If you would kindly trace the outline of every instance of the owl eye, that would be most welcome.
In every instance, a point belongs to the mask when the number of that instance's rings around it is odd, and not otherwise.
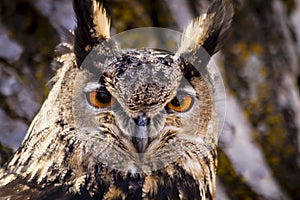
[[[172,110],[178,112],[185,112],[189,110],[192,107],[193,103],[193,98],[191,96],[187,95],[179,95],[175,97],[167,104],[167,109],[170,110]]]
[[[111,94],[106,91],[94,91],[87,93],[87,97],[88,101],[93,107],[98,108],[105,108],[110,106],[114,104],[115,103],[115,99],[111,96]]]

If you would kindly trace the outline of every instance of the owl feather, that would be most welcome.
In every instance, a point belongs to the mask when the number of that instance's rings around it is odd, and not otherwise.
[[[176,55],[180,55],[200,47],[204,48],[208,53],[211,56],[221,49],[229,34],[230,27],[233,15],[233,8],[232,4],[228,1],[220,0],[215,0],[212,4],[206,13],[198,17],[191,21],[185,29],[178,49]]]
[[[100,2],[96,0],[91,1],[85,0],[73,0],[74,10],[77,17],[77,27],[75,30],[75,52],[77,56],[77,60],[79,67],[83,60],[93,47],[100,43],[104,40],[110,38],[110,20],[107,16],[105,10]]]

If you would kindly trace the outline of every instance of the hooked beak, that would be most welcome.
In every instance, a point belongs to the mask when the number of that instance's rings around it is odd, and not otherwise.
[[[136,149],[138,153],[144,153],[149,143],[149,136],[148,138],[149,129],[148,125],[150,124],[150,118],[145,115],[147,114],[144,113],[133,119],[133,120],[137,126],[135,130],[135,136],[132,137],[132,142]]]

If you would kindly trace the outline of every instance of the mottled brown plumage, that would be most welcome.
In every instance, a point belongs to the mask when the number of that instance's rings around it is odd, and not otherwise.
[[[74,7],[77,17],[77,26],[74,43],[62,43],[60,47],[63,53],[57,60],[62,65],[54,79],[55,83],[47,99],[33,121],[21,146],[10,161],[0,171],[0,199],[161,199],[213,199],[215,195],[216,173],[216,154],[218,127],[218,120],[215,102],[215,76],[206,66],[210,56],[219,50],[227,33],[232,15],[232,6],[220,0],[216,0],[206,14],[189,25],[184,33],[176,53],[153,49],[118,49],[117,44],[110,40],[108,32],[110,24],[102,7],[96,0],[74,0]]]

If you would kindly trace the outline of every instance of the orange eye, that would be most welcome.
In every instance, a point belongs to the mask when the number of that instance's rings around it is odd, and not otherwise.
[[[92,91],[87,94],[87,98],[89,103],[96,108],[105,108],[110,106],[114,104],[115,103],[115,99],[106,91]]]
[[[167,104],[167,108],[177,112],[184,112],[188,111],[191,107],[193,103],[193,98],[191,96],[187,95],[183,96],[177,96],[171,101]]]

